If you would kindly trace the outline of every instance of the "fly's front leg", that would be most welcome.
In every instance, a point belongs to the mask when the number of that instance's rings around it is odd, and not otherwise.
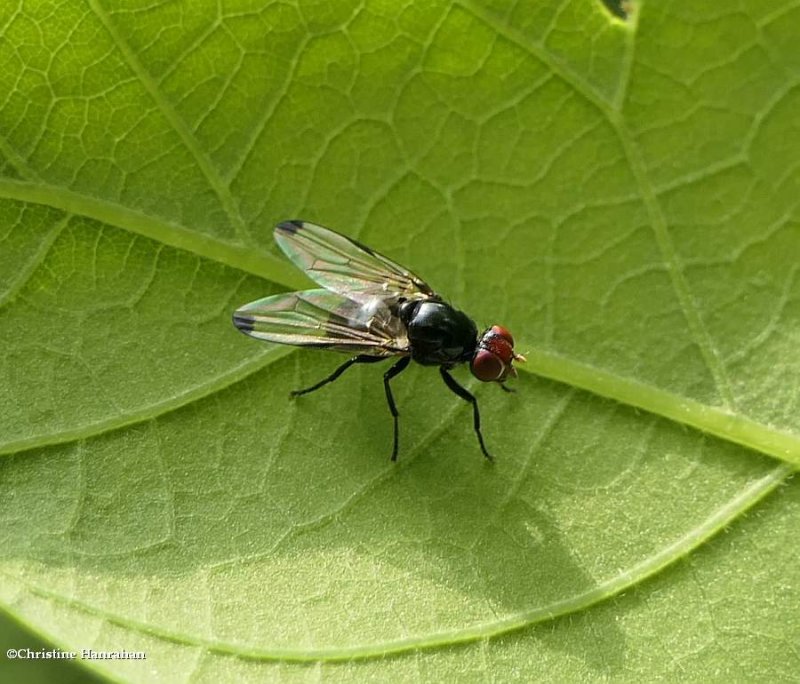
[[[471,403],[473,408],[474,429],[477,435],[481,449],[484,455],[491,463],[494,459],[487,450],[482,436],[480,424],[480,415],[476,397],[463,387],[452,377],[444,366],[441,366],[439,370],[442,377],[448,388],[461,398]]]
[[[327,377],[315,384],[305,389],[291,391],[289,395],[293,397],[306,394],[314,391],[335,380],[339,377],[351,366],[358,363],[369,363],[383,361],[385,358],[365,355],[359,355],[349,359],[340,366],[332,373]]]
[[[411,356],[405,356],[395,363],[384,375],[384,385],[387,402],[394,421],[394,429],[393,448],[391,458],[392,461],[396,461],[398,452],[399,430],[398,418],[399,414],[397,410],[389,383],[393,378],[407,368],[411,360]]]

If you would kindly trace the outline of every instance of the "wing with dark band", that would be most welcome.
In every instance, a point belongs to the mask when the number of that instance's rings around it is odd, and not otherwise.
[[[430,287],[420,278],[395,262],[356,241],[329,229],[303,221],[287,221],[278,225],[274,231],[275,240],[287,256],[316,282],[327,289],[345,295],[349,298],[363,301],[374,296],[389,299],[402,297],[409,300],[424,299],[436,296]]]
[[[274,295],[245,305],[234,312],[233,321],[237,328],[252,337],[283,344],[314,347],[375,356],[390,356],[408,353],[409,345],[405,326],[399,318],[391,312],[387,303],[378,297],[356,301],[326,290],[320,289]]]

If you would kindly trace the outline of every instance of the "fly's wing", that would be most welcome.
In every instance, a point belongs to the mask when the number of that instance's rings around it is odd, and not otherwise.
[[[398,264],[360,243],[329,229],[303,221],[288,221],[280,224],[274,230],[275,240],[287,256],[316,282],[329,290],[345,295],[349,298],[364,301],[376,296],[386,299],[405,298],[409,300],[424,299],[436,296],[429,286],[420,278]]]
[[[385,301],[377,297],[362,301],[355,301],[335,293],[320,289],[274,295],[245,305],[234,312],[233,321],[236,328],[253,337],[282,344],[314,347],[381,357],[407,353],[409,346],[406,329],[399,317],[393,315]]]

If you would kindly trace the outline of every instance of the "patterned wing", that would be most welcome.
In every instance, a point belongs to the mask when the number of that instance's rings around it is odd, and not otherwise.
[[[393,314],[385,301],[378,297],[357,301],[329,291],[319,289],[275,295],[246,304],[234,312],[233,321],[236,328],[253,337],[282,344],[313,347],[376,356],[390,356],[408,353],[409,345],[406,329],[400,318]]]
[[[437,297],[429,286],[417,276],[398,264],[360,243],[329,229],[303,221],[288,221],[280,224],[274,230],[275,240],[287,256],[314,280],[327,289],[360,301],[365,301],[375,296],[387,299],[405,298],[411,300]]]

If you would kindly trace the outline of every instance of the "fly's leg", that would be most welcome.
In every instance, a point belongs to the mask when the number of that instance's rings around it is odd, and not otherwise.
[[[516,389],[509,387],[503,383],[499,384],[503,390],[508,393],[516,393]]]
[[[411,356],[405,356],[395,363],[384,375],[384,384],[387,402],[394,421],[394,429],[393,448],[391,458],[392,461],[396,461],[398,453],[398,436],[399,432],[398,417],[398,413],[389,383],[396,376],[408,367],[411,360]]]
[[[481,449],[484,455],[491,463],[495,459],[490,455],[485,446],[480,427],[480,415],[477,400],[470,392],[460,385],[457,382],[449,373],[445,367],[441,366],[439,370],[442,377],[447,387],[459,397],[471,403],[473,408],[474,429],[477,435]]]
[[[364,355],[359,355],[349,359],[340,366],[330,375],[317,383],[305,389],[291,391],[289,395],[293,397],[306,394],[314,391],[335,380],[351,366],[357,363],[368,363],[382,361],[386,358]]]

